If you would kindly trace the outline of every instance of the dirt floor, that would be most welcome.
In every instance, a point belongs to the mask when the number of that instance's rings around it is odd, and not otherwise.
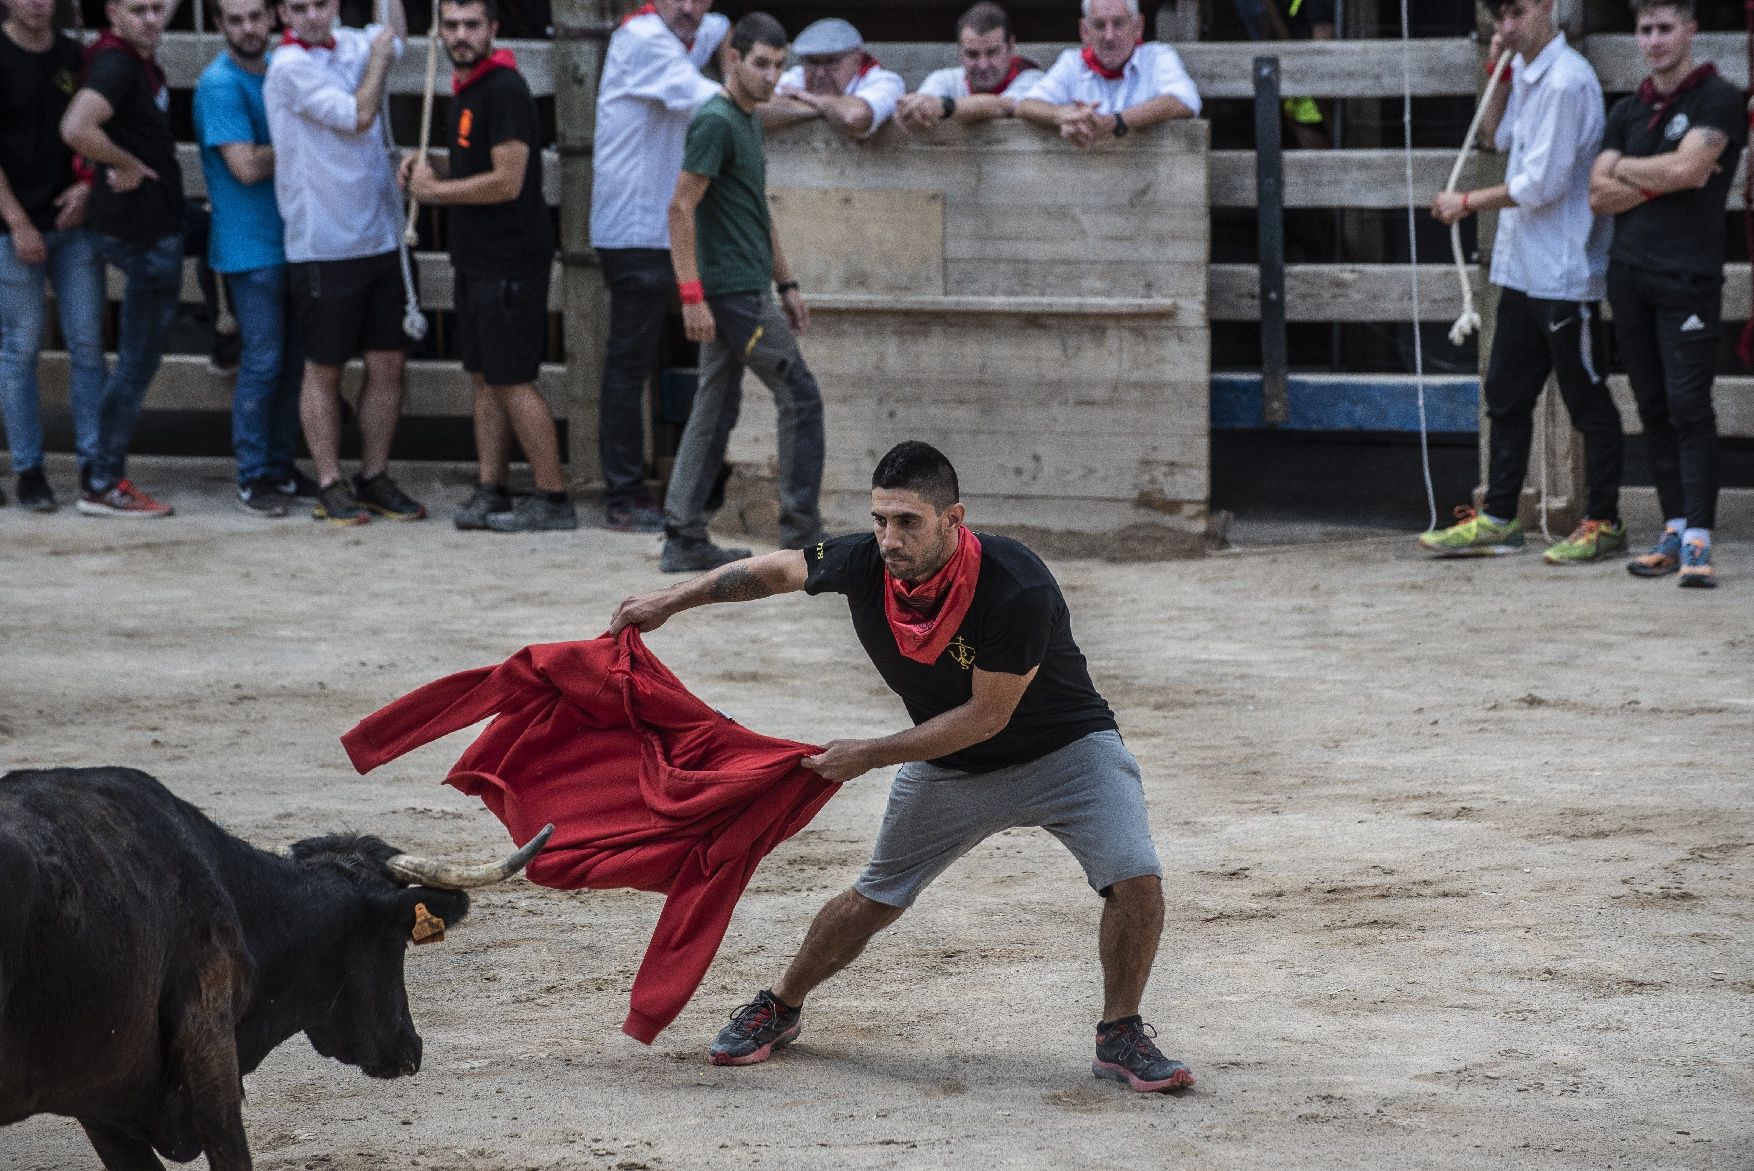
[[[650,1049],[619,1034],[629,982],[660,904],[652,894],[554,892],[519,881],[482,893],[464,928],[409,957],[410,998],[427,1047],[419,1076],[385,1084],[323,1059],[295,1037],[249,1078],[246,1116],[259,1168],[288,1169],[1135,1167],[1750,1169],[1754,1152],[1754,493],[1727,501],[1715,593],[1631,580],[1617,564],[1557,570],[1530,554],[1487,562],[1428,564],[1405,535],[1333,529],[1311,544],[1312,529],[1237,521],[1234,552],[1155,566],[1056,562],[1080,641],[1144,768],[1158,843],[1167,868],[1168,924],[1147,1007],[1166,1050],[1194,1066],[1200,1084],[1183,1097],[1135,1096],[1089,1075],[1091,1028],[1100,1008],[1093,939],[1099,907],[1070,858],[1042,831],[1005,833],[963,860],[851,970],[812,997],[801,1043],[762,1067],[714,1069],[702,1051],[727,1013],[777,976],[817,906],[856,876],[879,822],[888,775],[855,781],[758,872],[696,1001]],[[299,520],[261,523],[230,509],[225,464],[143,461],[139,478],[180,508],[170,522],[130,523],[0,509],[0,767],[123,764],[145,768],[239,834],[270,848],[341,828],[373,831],[406,848],[470,861],[505,848],[502,827],[478,805],[438,783],[467,732],[360,779],[336,739],[362,715],[437,675],[498,660],[526,643],[597,635],[619,597],[659,585],[656,539],[585,530],[536,538],[456,533],[446,521],[337,531]],[[906,717],[863,660],[838,599],[793,597],[687,613],[648,641],[695,692],[758,730],[813,741],[893,731]],[[30,1171],[96,1166],[72,1121],[41,1116],[0,1132],[0,1169]],[[405,478],[435,504],[467,492],[455,470]],[[1629,514],[1655,517],[1648,493],[1630,493]]]

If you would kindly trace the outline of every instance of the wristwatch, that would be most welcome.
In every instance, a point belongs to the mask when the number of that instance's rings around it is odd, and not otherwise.
[[[1112,115],[1114,120],[1113,137],[1118,139],[1126,136],[1129,132],[1129,128],[1121,112],[1117,111]]]
[[[942,111],[942,118],[947,121],[953,117],[956,107],[956,101],[953,97],[947,96],[941,97]]]

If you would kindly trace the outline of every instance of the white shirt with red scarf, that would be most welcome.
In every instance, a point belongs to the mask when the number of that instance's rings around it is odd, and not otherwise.
[[[869,137],[888,119],[894,115],[899,101],[906,93],[906,83],[900,75],[881,66],[876,59],[867,54],[859,72],[843,92],[862,99],[872,110],[872,123],[863,136]],[[796,65],[783,72],[777,86],[803,91],[806,87],[803,65]]]
[[[680,173],[688,125],[693,114],[721,89],[701,73],[729,31],[728,19],[712,12],[703,19],[692,45],[685,45],[654,12],[640,12],[623,22],[611,37],[598,93],[590,232],[591,245],[600,248],[669,248],[668,206]]]
[[[951,67],[934,71],[927,76],[916,92],[934,97],[960,99],[971,95],[965,68]],[[1018,98],[1026,96],[1032,87],[1046,75],[1044,71],[1018,59],[1014,59],[1015,73],[992,93]]]
[[[1117,76],[1103,76],[1107,71],[1091,64],[1095,57],[1082,48],[1066,49],[1032,90],[1016,96],[1057,105],[1069,105],[1077,101],[1095,103],[1100,114],[1112,114],[1161,96],[1175,97],[1198,117],[1202,107],[1199,93],[1173,46],[1159,42],[1139,43]]]

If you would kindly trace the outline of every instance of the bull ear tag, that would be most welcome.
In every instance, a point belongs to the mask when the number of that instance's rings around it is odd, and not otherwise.
[[[431,914],[424,903],[416,903],[414,908],[415,918],[411,933],[412,942],[417,945],[444,941],[446,924],[443,919]]]

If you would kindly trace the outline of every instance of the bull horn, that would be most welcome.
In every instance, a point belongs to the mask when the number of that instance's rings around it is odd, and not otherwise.
[[[384,863],[391,874],[405,882],[450,890],[463,890],[495,884],[503,881],[522,870],[547,842],[555,829],[550,823],[521,848],[501,861],[467,866],[446,864],[407,853],[394,855]]]

